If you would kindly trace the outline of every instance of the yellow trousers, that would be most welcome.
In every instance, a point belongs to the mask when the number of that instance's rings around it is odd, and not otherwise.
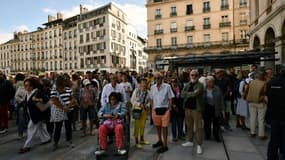
[[[146,123],[147,115],[147,111],[144,110],[142,113],[141,118],[136,120],[135,119],[134,126],[134,137],[136,137],[136,138],[140,136],[144,136],[145,125]]]

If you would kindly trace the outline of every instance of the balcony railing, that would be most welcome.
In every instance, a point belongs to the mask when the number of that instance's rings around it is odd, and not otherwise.
[[[206,8],[203,8],[203,13],[206,13],[211,11],[210,7]]]
[[[229,5],[227,4],[225,5],[221,5],[221,10],[228,10],[229,9]]]
[[[170,32],[173,33],[173,32],[177,32],[179,30],[176,28],[170,28]]]
[[[241,3],[240,4],[240,8],[244,8],[247,7],[247,3],[245,2]]]
[[[162,17],[162,15],[160,13],[159,15],[155,15],[155,19],[161,19]]]
[[[155,30],[154,33],[155,34],[163,34],[163,29],[157,29],[159,30]]]
[[[193,14],[193,10],[188,10],[187,12],[186,10],[186,15],[192,15]]]
[[[171,17],[177,16],[177,12],[171,12],[170,14],[170,18]]]
[[[247,25],[247,20],[240,20],[240,25]]]
[[[191,31],[195,30],[195,26],[186,26],[185,29],[185,31]]]
[[[181,49],[198,48],[212,48],[224,46],[223,47],[229,46],[240,45],[247,45],[249,44],[249,40],[247,39],[238,39],[234,41],[233,40],[223,41],[213,41],[207,42],[191,43],[181,44],[177,44],[176,47],[173,47],[173,45],[169,45],[155,46],[150,46],[146,48],[145,47],[145,51],[155,51],[168,50]]]
[[[230,27],[231,26],[231,22],[222,22],[219,24],[220,28],[226,27]]]
[[[210,29],[211,28],[211,24],[204,24],[203,27],[203,29]]]

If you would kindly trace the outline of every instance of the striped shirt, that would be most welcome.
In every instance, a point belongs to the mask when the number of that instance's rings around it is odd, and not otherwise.
[[[72,95],[72,90],[68,87],[66,87],[64,92],[60,93],[55,89],[52,89],[51,92],[51,97],[53,97],[58,98],[58,99],[61,103],[63,105],[67,105],[71,103],[71,98],[70,98]]]

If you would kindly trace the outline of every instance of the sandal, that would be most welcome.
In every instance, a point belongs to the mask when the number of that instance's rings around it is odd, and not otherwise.
[[[20,154],[25,153],[30,151],[30,148],[21,148],[19,151]]]

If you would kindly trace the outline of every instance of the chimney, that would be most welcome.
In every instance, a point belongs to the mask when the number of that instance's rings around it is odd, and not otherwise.
[[[80,3],[80,14],[83,14],[83,7]]]
[[[83,7],[84,13],[88,12],[88,10],[85,6],[84,9]]]
[[[62,13],[58,12],[57,15],[57,19],[60,20],[58,19],[63,19],[63,17]]]
[[[51,22],[55,20],[55,17],[54,17],[50,15],[48,15],[48,22]]]

